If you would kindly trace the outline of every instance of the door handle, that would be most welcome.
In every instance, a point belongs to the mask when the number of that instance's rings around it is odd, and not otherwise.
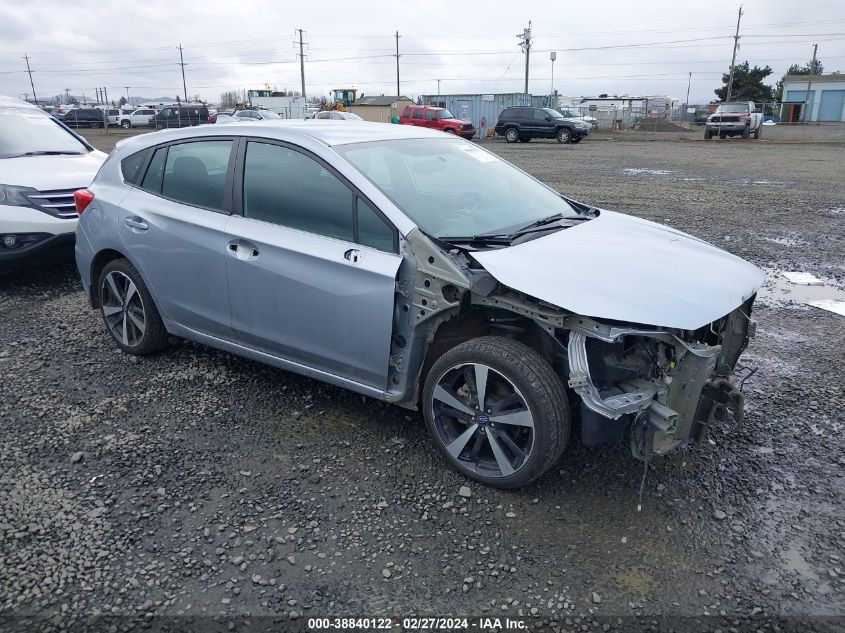
[[[139,218],[125,218],[124,222],[126,226],[135,231],[145,231],[149,228],[146,222]]]
[[[355,249],[348,249],[344,254],[344,258],[353,263],[359,262],[362,257],[362,255],[359,250]]]
[[[231,255],[237,257],[238,259],[248,261],[256,259],[260,254],[260,252],[254,244],[244,240],[234,240],[228,243],[227,252]]]

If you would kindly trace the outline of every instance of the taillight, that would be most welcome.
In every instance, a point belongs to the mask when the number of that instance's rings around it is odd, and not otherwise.
[[[74,200],[78,216],[81,216],[87,207],[94,199],[94,194],[85,188],[74,192]]]

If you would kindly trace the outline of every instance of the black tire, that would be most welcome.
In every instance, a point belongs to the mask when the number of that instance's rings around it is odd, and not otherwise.
[[[571,143],[574,144],[580,143],[583,137],[574,137],[573,139],[572,137]]]
[[[131,124],[130,120],[126,119],[128,120],[122,120],[120,123],[121,128],[125,129],[129,129],[131,128]]]
[[[446,128],[444,131],[449,134],[453,135],[457,135],[457,132],[452,128]]]
[[[556,134],[556,138],[559,143],[564,144],[569,144],[572,140],[572,136],[571,131],[567,128],[560,128]]]
[[[155,353],[168,346],[169,337],[150,293],[136,268],[126,259],[116,259],[108,263],[101,272],[98,281],[100,312],[107,330],[120,349],[127,353],[140,356]],[[112,281],[126,278],[134,284],[135,292],[125,292],[129,297],[129,301],[121,302],[119,295],[122,288],[116,283],[118,294],[114,293],[113,286],[109,282],[109,276],[113,273]],[[142,330],[134,324],[130,312],[137,315],[139,305],[144,326]],[[121,340],[115,333],[116,323],[115,318],[123,324],[125,340]],[[120,312],[107,315],[109,308],[115,309],[121,303],[125,305]]]
[[[709,140],[712,139],[713,135],[713,134],[712,130],[706,129],[704,135],[705,140]]]
[[[504,136],[505,136],[505,140],[509,143],[516,143],[519,139],[519,134],[517,129],[513,127],[506,129]]]
[[[96,121],[92,121],[89,123],[89,127],[92,129],[96,129],[100,127],[100,123]]]
[[[725,132],[719,132],[719,138],[723,140],[726,139],[727,135],[727,133]]]
[[[757,129],[755,132],[754,139],[758,140],[762,137],[763,129],[762,123]]]
[[[743,139],[749,139],[751,135],[751,132],[750,127],[745,127],[741,135]]]
[[[563,383],[548,363],[535,351],[522,343],[502,337],[486,336],[467,341],[449,350],[434,363],[426,378],[422,399],[425,420],[437,448],[450,465],[463,475],[487,485],[499,488],[516,488],[529,484],[538,478],[557,462],[567,445],[570,431],[570,408]],[[504,474],[504,469],[495,468],[500,472],[489,476],[480,471],[477,453],[473,464],[469,439],[464,444],[467,448],[463,449],[453,458],[446,445],[455,446],[454,439],[445,435],[445,422],[456,424],[449,414],[435,413],[435,389],[454,372],[468,365],[487,366],[500,385],[509,383],[515,388],[510,397],[517,396],[532,420],[531,430],[500,423],[498,428],[493,428],[503,415],[494,413],[489,409],[479,413],[475,422],[469,421],[464,424],[474,424],[481,436],[480,444],[486,441],[491,449],[486,431],[492,436],[499,438],[509,429],[515,433],[531,434],[530,452],[518,465],[513,473]],[[471,438],[478,439],[471,430]],[[468,458],[461,458],[466,451]],[[477,428],[486,425],[492,428]]]

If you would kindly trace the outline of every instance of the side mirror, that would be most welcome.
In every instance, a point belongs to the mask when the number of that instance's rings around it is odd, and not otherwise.
[[[548,115],[545,118],[546,121],[551,121],[552,117]]]

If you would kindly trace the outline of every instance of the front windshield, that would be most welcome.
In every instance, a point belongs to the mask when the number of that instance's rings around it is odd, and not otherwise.
[[[440,119],[454,119],[456,118],[448,109],[443,108],[436,110],[435,115]]]
[[[717,110],[718,112],[731,113],[748,113],[748,106],[745,104],[727,104],[725,105],[720,105]]]
[[[7,158],[32,153],[62,153],[79,154],[86,153],[90,150],[79,140],[59,124],[53,117],[40,112],[14,108],[1,108],[0,113],[0,158]]]
[[[424,138],[378,141],[335,146],[336,151],[374,184],[428,234],[438,237],[469,237],[480,234],[510,230],[555,214],[561,214],[565,217],[578,217],[577,212],[558,194],[495,155],[469,142],[447,138],[441,139]]]
[[[361,117],[353,113],[341,113],[344,120],[363,120]]]
[[[563,115],[559,112],[553,109],[549,108],[543,108],[544,111],[552,117],[555,118],[564,118]]]
[[[566,116],[573,117],[580,117],[581,115],[580,111],[572,109],[565,111]]]

